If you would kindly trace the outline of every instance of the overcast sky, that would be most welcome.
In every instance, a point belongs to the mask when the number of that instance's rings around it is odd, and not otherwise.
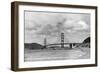
[[[44,39],[46,36],[48,44],[51,43],[55,43],[59,42],[60,44],[60,37],[62,31],[64,34],[65,39],[63,40],[67,43],[76,42],[81,42],[86,38],[90,36],[90,14],[82,14],[76,13],[78,14],[74,13],[59,13],[43,12],[33,12],[25,11],[25,43],[38,43],[43,44]]]

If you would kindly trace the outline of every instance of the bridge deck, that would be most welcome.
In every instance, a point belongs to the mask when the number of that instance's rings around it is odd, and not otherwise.
[[[83,44],[81,43],[63,43],[65,45],[66,45],[69,44],[67,45],[74,44]],[[58,43],[54,44],[49,44],[46,46],[55,45],[61,45],[62,43]]]

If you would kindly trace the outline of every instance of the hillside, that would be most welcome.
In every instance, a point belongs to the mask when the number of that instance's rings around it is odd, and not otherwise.
[[[43,48],[43,46],[37,43],[26,43],[24,44],[25,48],[32,49],[39,49]]]
[[[90,37],[86,38],[83,42],[84,43],[90,43]]]

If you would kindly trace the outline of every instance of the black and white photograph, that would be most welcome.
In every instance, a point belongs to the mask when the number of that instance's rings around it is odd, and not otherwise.
[[[37,11],[39,12],[33,11],[24,11],[24,20],[25,24],[24,41],[24,60],[25,62],[30,61],[36,61],[53,60],[58,60],[81,59],[89,59],[90,57],[90,46],[91,48],[90,42],[91,44],[90,37],[90,25],[91,27],[90,20],[90,14],[88,13],[83,13],[61,12],[45,12]]]

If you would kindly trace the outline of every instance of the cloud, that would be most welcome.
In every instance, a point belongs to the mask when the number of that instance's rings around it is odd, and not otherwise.
[[[64,24],[64,29],[65,27],[66,31],[70,32],[73,31],[71,32],[75,31],[79,31],[84,30],[82,31],[87,30],[88,30],[89,26],[90,25],[86,24],[86,22],[82,20],[77,21],[73,20],[67,20]]]
[[[78,21],[76,26],[75,26],[74,30],[87,30],[89,28],[88,23],[87,25],[85,21]]]
[[[25,29],[27,30],[31,30],[33,27],[33,30],[37,28],[41,28],[48,24],[49,24],[53,26],[55,25],[55,27],[57,22],[62,20],[62,18],[60,14],[58,13],[53,13],[39,12],[25,12]],[[36,27],[39,26],[41,27]]]
[[[89,30],[90,26],[89,15],[85,14],[80,14],[64,13],[66,14],[62,13],[64,14],[58,13],[47,13],[43,12],[45,13],[39,12],[26,12],[25,15],[25,42],[31,42],[29,41],[33,42],[31,41],[35,42],[39,42],[39,40],[41,44],[43,41],[43,39],[46,35],[48,37],[49,41],[51,40],[52,42],[56,42],[61,38],[59,37],[62,31],[63,32],[65,33],[65,38],[68,39],[64,41],[70,42],[71,40],[72,37],[74,42],[75,39],[77,41],[79,38],[82,39],[81,36],[87,37],[85,36],[87,36],[89,32],[85,32],[88,30]],[[82,34],[85,33],[84,35]],[[70,40],[68,40],[69,38]]]

